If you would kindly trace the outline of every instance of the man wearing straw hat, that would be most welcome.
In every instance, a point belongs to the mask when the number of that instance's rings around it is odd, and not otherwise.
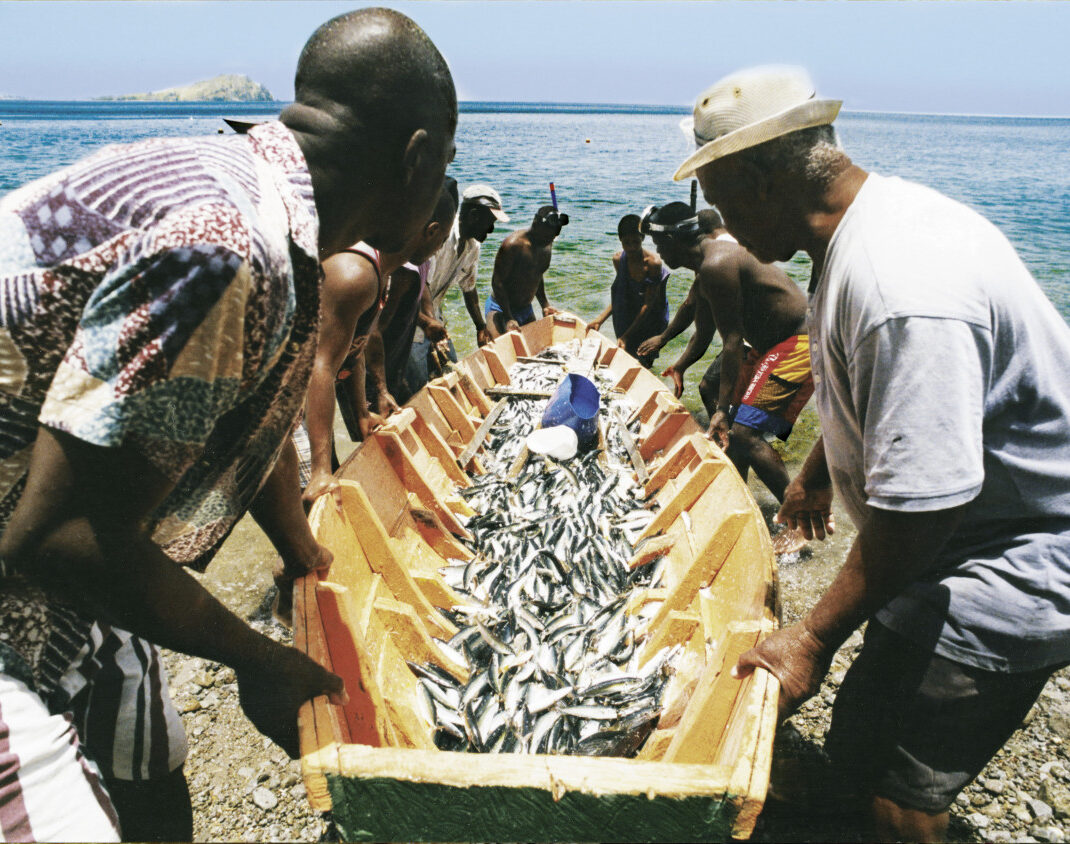
[[[879,838],[928,842],[944,838],[950,805],[1020,724],[1052,672],[1070,659],[1070,372],[1049,362],[1070,358],[1070,331],[1000,231],[967,207],[920,185],[864,172],[839,149],[831,126],[841,102],[817,98],[805,71],[789,68],[759,68],[730,75],[699,95],[692,124],[698,149],[676,172],[676,180],[697,175],[707,200],[718,207],[731,234],[763,261],[785,261],[802,249],[813,259],[809,326],[817,408],[824,433],[788,490],[778,518],[820,539],[833,530],[830,508],[834,488],[860,532],[830,589],[801,622],[776,633],[742,656],[734,672],[740,677],[761,666],[780,678],[782,713],[787,714],[816,692],[835,652],[857,626],[868,621],[865,644],[838,692],[826,748],[833,762],[866,795]]]

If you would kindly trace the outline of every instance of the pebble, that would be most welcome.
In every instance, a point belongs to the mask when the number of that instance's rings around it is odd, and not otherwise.
[[[278,804],[278,799],[269,789],[262,787],[257,787],[252,793],[252,799],[255,805],[266,811],[274,809]]]
[[[1066,836],[1064,832],[1060,827],[1052,825],[1043,826],[1037,825],[1030,828],[1029,832],[1035,838],[1040,841],[1047,842],[1053,842],[1053,844],[1063,844],[1066,840]]]
[[[1033,819],[1033,815],[1025,805],[1017,805],[1012,809],[1010,814],[1023,824],[1029,824]]]
[[[1038,796],[1050,806],[1055,816],[1061,818],[1070,816],[1070,789],[1050,778],[1042,780]]]
[[[971,825],[979,829],[984,829],[990,823],[990,819],[986,815],[976,812],[972,812],[967,818]]]
[[[982,781],[986,791],[994,795],[1001,795],[1006,787],[1002,779],[989,778]]]
[[[215,682],[216,677],[213,671],[205,670],[194,675],[193,682],[203,688],[211,687]]]
[[[1027,805],[1034,818],[1039,821],[1043,821],[1053,816],[1053,811],[1051,807],[1043,801],[1035,798],[1031,798],[1026,800]]]

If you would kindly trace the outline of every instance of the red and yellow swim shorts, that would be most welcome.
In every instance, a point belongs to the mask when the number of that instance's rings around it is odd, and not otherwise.
[[[772,433],[782,440],[786,440],[800,412],[813,393],[814,385],[810,362],[808,334],[799,334],[788,338],[762,353],[751,349],[744,359],[736,389],[734,422],[759,430]]]

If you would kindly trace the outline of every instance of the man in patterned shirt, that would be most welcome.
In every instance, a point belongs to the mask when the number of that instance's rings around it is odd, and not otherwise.
[[[334,18],[314,33],[298,61],[295,104],[246,136],[156,140],[110,147],[0,200],[0,688],[0,834],[6,840],[115,840],[120,826],[125,839],[191,839],[190,800],[182,772],[185,742],[154,643],[228,665],[235,670],[243,708],[255,726],[295,756],[297,708],[315,694],[344,700],[342,681],[299,652],[261,636],[224,608],[180,566],[203,569],[243,513],[250,509],[282,556],[291,577],[330,563],[330,553],[313,539],[301,507],[290,433],[302,405],[315,349],[319,312],[319,258],[362,239],[381,249],[397,249],[413,237],[431,212],[453,151],[457,99],[447,65],[424,33],[410,19],[389,10],[367,9]]]

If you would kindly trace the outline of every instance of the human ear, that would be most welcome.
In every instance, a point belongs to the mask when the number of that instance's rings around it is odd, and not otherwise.
[[[415,131],[410,137],[405,147],[402,161],[405,187],[410,188],[419,180],[428,166],[431,158],[430,151],[431,140],[427,131],[421,128]]]

